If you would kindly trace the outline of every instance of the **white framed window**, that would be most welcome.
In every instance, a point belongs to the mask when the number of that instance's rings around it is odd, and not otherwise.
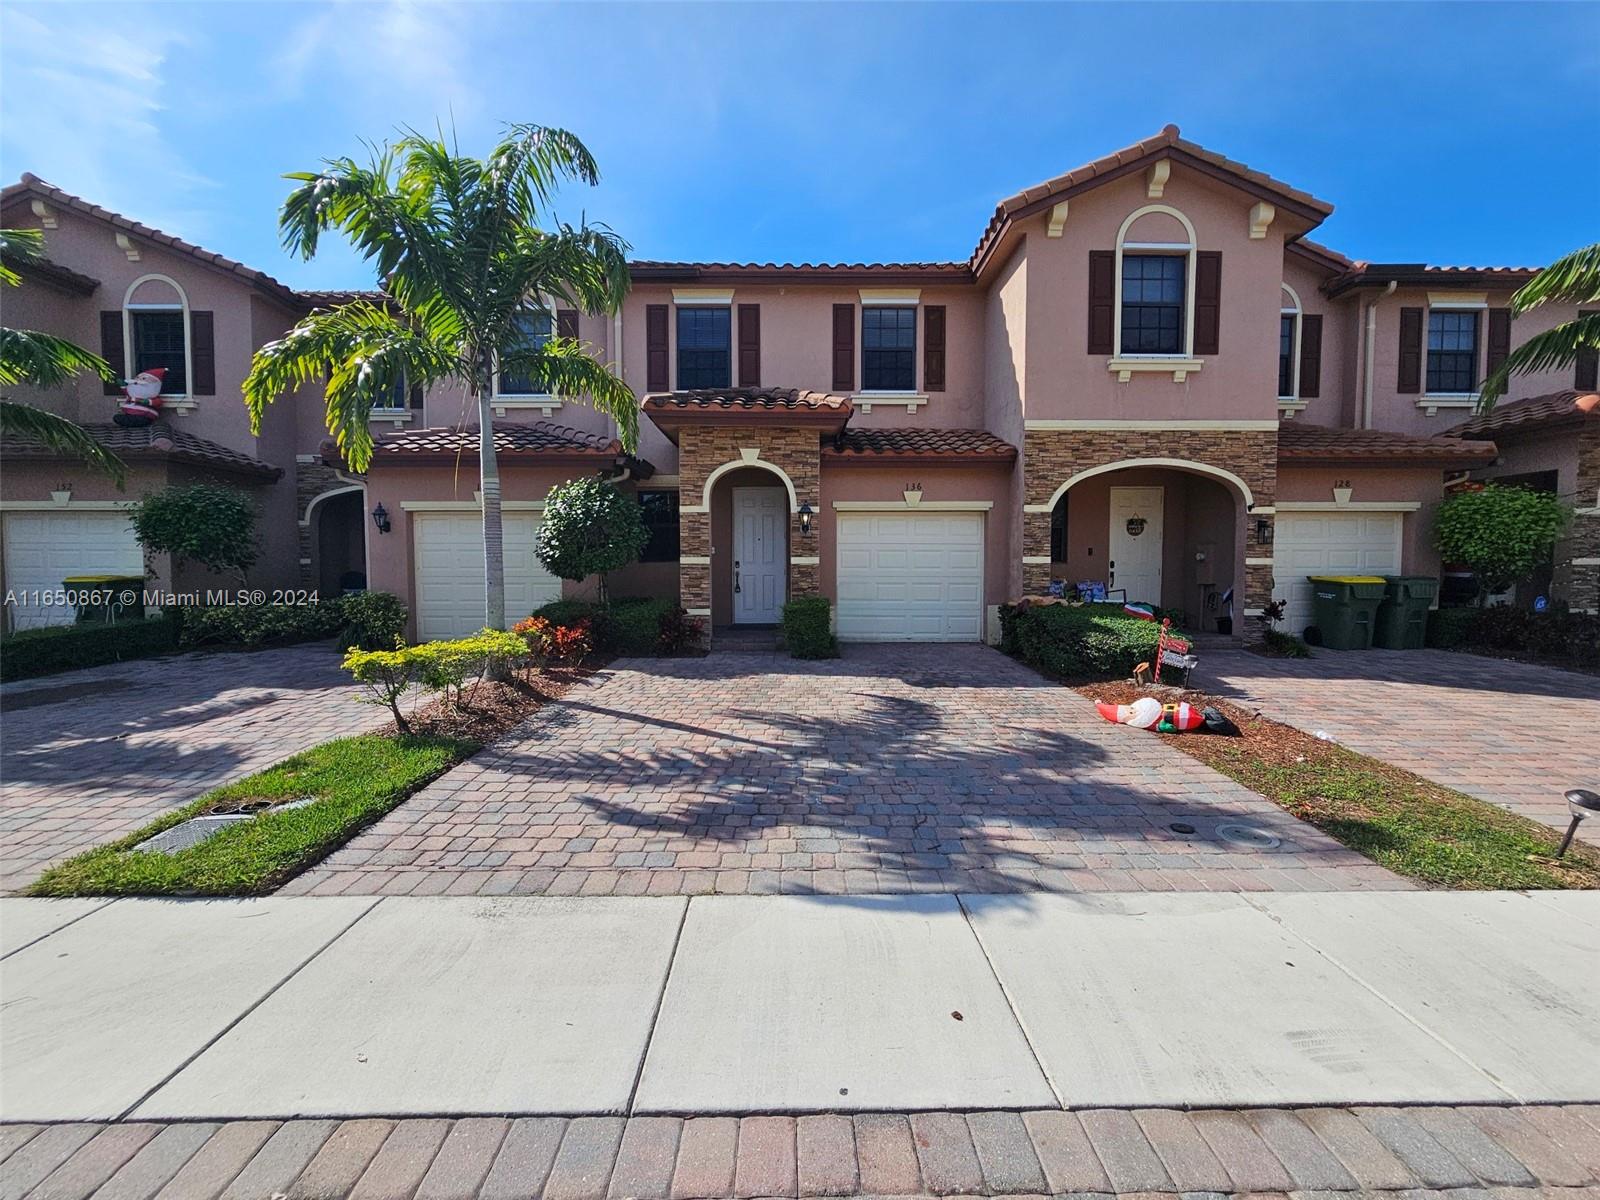
[[[1124,220],[1115,239],[1112,358],[1107,366],[1125,383],[1135,372],[1170,371],[1175,382],[1183,382],[1189,373],[1200,370],[1202,363],[1194,357],[1197,259],[1197,239],[1192,223],[1180,210],[1165,204],[1150,204],[1133,211]],[[1131,241],[1128,235],[1140,217],[1159,213],[1177,220],[1184,232],[1184,241]]]
[[[1282,285],[1282,301],[1280,311],[1278,354],[1278,399],[1282,402],[1294,402],[1299,399],[1298,392],[1301,346],[1302,308],[1300,300],[1294,289],[1286,283]]]
[[[124,334],[124,362],[121,366],[124,378],[131,378],[143,371],[159,368],[165,369],[161,398],[163,405],[179,408],[192,407],[191,382],[194,378],[192,321],[189,300],[183,287],[171,277],[160,274],[147,274],[134,280],[126,290],[122,307]]]
[[[863,288],[858,291],[861,305],[857,333],[858,410],[870,414],[873,403],[902,407],[913,414],[929,397],[919,390],[921,379],[918,324],[921,319],[921,288]]]

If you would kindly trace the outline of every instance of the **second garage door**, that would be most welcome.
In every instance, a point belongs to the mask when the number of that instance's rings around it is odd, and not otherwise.
[[[4,557],[6,590],[15,594],[16,602],[11,611],[12,628],[17,630],[72,623],[75,609],[63,603],[39,603],[59,598],[65,577],[101,574],[136,576],[144,575],[144,559],[126,512],[68,511],[15,512],[4,515]]]
[[[1312,621],[1312,589],[1306,576],[1317,574],[1394,574],[1400,572],[1402,512],[1361,511],[1353,512],[1278,513],[1273,547],[1275,587],[1274,599],[1289,601],[1282,629],[1299,637]]]
[[[983,513],[840,513],[837,523],[837,632],[842,639],[862,641],[979,641],[983,630]]]
[[[484,627],[485,589],[481,515],[469,513],[421,513],[413,514],[416,600],[419,638],[426,640],[466,636]],[[524,618],[536,608],[561,596],[561,581],[543,568],[533,550],[537,517],[530,513],[505,513],[503,520],[503,550],[505,565],[506,611],[509,624]]]

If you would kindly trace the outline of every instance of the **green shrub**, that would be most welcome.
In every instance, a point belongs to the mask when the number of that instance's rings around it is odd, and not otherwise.
[[[663,654],[674,655],[687,653],[700,647],[705,633],[706,622],[704,618],[691,616],[680,605],[674,605],[662,616],[658,637],[658,651]]]
[[[837,641],[830,629],[830,603],[824,596],[805,596],[789,600],[782,608],[782,628],[784,642],[793,657],[801,659],[819,659],[837,657]]]
[[[532,613],[533,617],[542,618],[554,626],[573,627],[585,620],[589,621],[589,646],[593,652],[610,653],[616,650],[617,632],[609,609],[588,601],[573,599],[561,599],[543,605]]]
[[[1519,487],[1488,484],[1478,488],[1454,492],[1441,503],[1435,515],[1434,542],[1446,563],[1461,563],[1472,570],[1489,593],[1501,591],[1515,581],[1527,576],[1548,554],[1571,516],[1570,509],[1554,495]]]
[[[144,619],[108,625],[72,625],[26,630],[0,640],[0,682],[27,678],[169,653],[177,648],[180,617],[174,612]]]
[[[643,597],[619,599],[608,606],[607,614],[610,622],[612,647],[616,652],[626,655],[652,655],[658,653],[663,622],[676,606],[669,601]]]
[[[1293,658],[1306,658],[1310,656],[1310,650],[1306,643],[1298,637],[1268,627],[1264,632],[1262,645],[1267,652],[1275,656]]]
[[[398,704],[411,686],[417,685],[442,695],[448,702],[459,703],[465,687],[482,679],[496,664],[524,659],[529,651],[522,637],[513,632],[485,629],[467,638],[435,641],[412,646],[399,645],[389,650],[349,649],[341,665],[367,690],[367,701],[390,709],[400,733],[410,733],[410,725]]]
[[[191,606],[183,609],[179,643],[185,649],[207,646],[230,646],[251,648],[333,638],[346,624],[342,601],[332,600],[315,604],[297,605],[273,605]]]
[[[612,483],[589,476],[558,484],[549,491],[537,533],[536,555],[547,570],[561,578],[579,582],[593,575],[598,576],[598,594],[603,602],[607,597],[606,575],[638,560],[649,537],[637,496],[621,491]]]
[[[1448,649],[1454,649],[1462,646],[1470,641],[1479,616],[1483,610],[1475,607],[1451,607],[1429,611],[1424,644],[1430,647]]]
[[[347,648],[377,649],[391,646],[402,637],[408,614],[405,604],[396,595],[379,591],[365,591],[342,597],[337,601],[345,624],[338,636],[340,645]]]
[[[236,488],[215,484],[193,484],[171,487],[144,497],[130,511],[130,520],[139,543],[147,553],[171,553],[175,565],[193,561],[215,574],[232,573],[242,580],[259,555],[254,532],[258,513],[252,496]]]
[[[1127,677],[1138,663],[1154,660],[1160,623],[1131,617],[1117,604],[1089,604],[1080,606],[1058,605],[1001,608],[1002,648],[1041,670],[1068,679],[1106,679]]]

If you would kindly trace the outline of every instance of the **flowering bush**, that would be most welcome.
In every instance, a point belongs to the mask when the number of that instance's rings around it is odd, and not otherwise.
[[[514,626],[513,632],[522,637],[530,654],[541,664],[556,663],[579,664],[593,651],[593,621],[587,617],[582,617],[570,624],[557,624],[545,617],[531,616]]]

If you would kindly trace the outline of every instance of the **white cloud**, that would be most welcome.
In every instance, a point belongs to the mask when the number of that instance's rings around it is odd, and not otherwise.
[[[189,165],[163,133],[167,97],[175,86],[167,71],[170,58],[189,44],[187,35],[157,19],[159,12],[136,7],[10,6],[0,18],[4,33],[4,80],[0,98],[5,120],[0,132],[0,168],[9,182],[26,170],[104,205],[192,238],[203,233],[206,220],[200,196],[216,185]]]

